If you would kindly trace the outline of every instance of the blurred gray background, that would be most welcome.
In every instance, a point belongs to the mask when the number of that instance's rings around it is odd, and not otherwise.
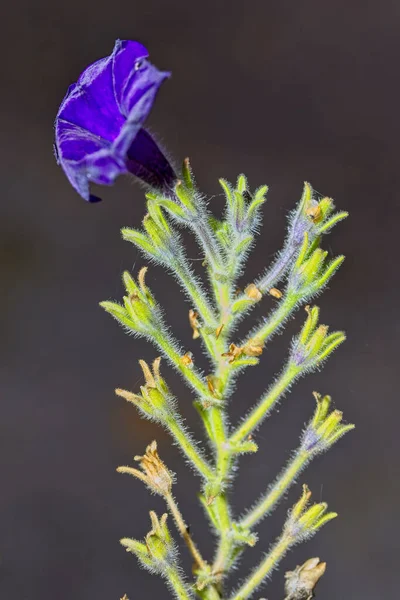
[[[252,502],[285,463],[313,409],[312,390],[331,394],[348,421],[357,423],[357,429],[307,470],[279,510],[260,526],[260,543],[248,551],[235,577],[244,576],[280,530],[287,509],[298,497],[301,483],[308,482],[316,500],[326,500],[341,516],[310,542],[291,551],[267,588],[256,597],[283,600],[283,572],[315,555],[329,563],[318,591],[320,600],[396,598],[398,589],[399,423],[400,412],[395,370],[398,363],[398,218],[400,4],[394,1],[211,2],[71,0],[67,3],[19,0],[3,4],[1,44],[1,208],[0,231],[1,307],[0,530],[0,597],[18,600],[118,600],[125,592],[131,600],[169,597],[163,582],[138,569],[135,559],[117,544],[120,536],[142,537],[148,531],[148,509],[164,510],[162,499],[150,496],[139,482],[115,474],[115,466],[128,463],[156,436],[162,456],[179,477],[175,493],[203,553],[210,558],[213,544],[194,496],[200,483],[188,470],[167,435],[152,424],[140,421],[134,409],[112,394],[116,385],[136,390],[142,381],[137,359],[152,359],[158,354],[147,342],[130,339],[98,306],[99,300],[121,297],[120,273],[126,268],[136,272],[144,262],[135,249],[120,239],[119,227],[139,224],[145,212],[142,189],[126,178],[111,189],[103,189],[103,204],[86,205],[70,186],[52,156],[52,122],[65,91],[87,64],[110,53],[116,38],[138,39],[148,46],[153,63],[174,73],[159,94],[149,125],[177,162],[190,155],[199,185],[212,199],[210,207],[218,213],[223,203],[217,178],[234,179],[243,170],[254,188],[266,182],[270,187],[263,232],[243,280],[247,283],[265,266],[282,243],[288,212],[300,196],[303,180],[311,181],[318,192],[334,197],[339,208],[349,210],[352,218],[339,226],[323,243],[332,254],[345,252],[347,261],[320,300],[322,322],[347,331],[348,340],[322,371],[300,382],[256,435],[260,453],[242,459],[242,470],[234,485],[234,507],[238,514]],[[230,406],[235,423],[279,371],[291,338],[305,318],[301,311],[264,352],[260,369],[248,370]],[[160,269],[152,267],[147,281],[166,308],[169,322],[186,348],[200,353],[191,337],[181,294]],[[202,435],[190,393],[165,364],[163,371],[194,433]],[[275,304],[266,298],[261,309],[247,320],[252,325]],[[190,257],[199,268],[197,246],[187,237]]]

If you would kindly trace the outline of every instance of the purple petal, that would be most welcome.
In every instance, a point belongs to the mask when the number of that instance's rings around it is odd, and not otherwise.
[[[166,191],[171,191],[176,180],[176,176],[170,164],[163,154],[158,146],[149,133],[142,128],[136,136],[127,153],[128,159],[127,163],[129,172],[140,178],[151,186]]]
[[[83,128],[111,142],[117,137],[125,119],[121,114],[114,95],[112,79],[112,64],[111,57],[98,61],[87,68],[79,78],[77,83],[69,88],[68,92],[61,105],[57,117]]]
[[[122,114],[124,113],[123,104],[123,99],[129,80],[144,60],[148,59],[148,52],[146,48],[138,42],[117,40],[113,52],[113,86],[116,101]]]
[[[111,55],[92,64],[84,71],[76,83],[70,87],[60,107],[55,123],[56,149],[58,161],[73,186],[83,198],[90,201],[89,181],[110,186],[117,176],[130,171],[151,185],[164,189],[169,189],[176,177],[169,163],[149,134],[142,132],[142,126],[151,109],[160,85],[170,74],[160,71],[147,60],[148,52],[139,42],[117,40]]]

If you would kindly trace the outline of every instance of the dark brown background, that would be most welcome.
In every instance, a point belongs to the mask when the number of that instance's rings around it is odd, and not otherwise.
[[[130,339],[97,306],[98,300],[121,297],[120,272],[126,268],[136,270],[144,263],[135,249],[119,239],[121,225],[138,225],[145,211],[141,189],[126,179],[105,192],[102,205],[86,205],[71,188],[52,156],[52,122],[66,89],[88,63],[111,52],[115,38],[139,39],[149,47],[154,64],[173,71],[173,78],[163,87],[150,120],[152,128],[177,161],[191,155],[201,189],[213,196],[211,207],[218,211],[222,203],[217,177],[233,179],[244,170],[253,187],[268,182],[270,189],[263,233],[244,279],[248,282],[271,258],[283,239],[286,215],[300,195],[303,179],[310,180],[319,192],[331,195],[352,215],[324,243],[332,253],[344,252],[349,258],[320,301],[323,321],[348,332],[348,341],[322,371],[299,383],[257,436],[261,452],[242,461],[243,469],[235,484],[235,507],[238,512],[247,507],[285,462],[313,408],[312,389],[331,394],[346,418],[358,427],[303,475],[285,503],[260,529],[260,544],[248,552],[238,574],[244,576],[279,530],[288,507],[298,496],[301,482],[308,481],[316,500],[325,499],[341,516],[310,542],[292,551],[261,595],[271,600],[283,600],[283,572],[313,555],[329,562],[318,592],[321,600],[397,598],[398,583],[399,401],[397,386],[398,234],[399,88],[400,8],[398,1],[215,2],[70,0],[66,3],[24,0],[3,6],[1,77],[1,221],[0,225],[1,297],[1,389],[0,597],[18,600],[116,600],[126,592],[131,600],[169,597],[161,581],[139,570],[134,559],[117,545],[121,536],[143,537],[148,528],[147,509],[163,510],[162,500],[149,495],[140,483],[115,474],[115,466],[126,463],[157,435],[162,455],[179,476],[175,492],[203,552],[210,557],[211,544],[202,513],[194,499],[198,484],[165,434],[152,425],[140,422],[135,412],[112,394],[117,385],[137,390],[141,380],[137,359],[153,359],[157,354],[146,342]],[[270,345],[258,370],[248,371],[231,405],[235,421],[264,389],[282,363],[291,335],[301,326],[301,315]],[[148,281],[166,308],[169,322],[188,349],[195,349],[186,322],[186,310],[178,290],[158,268],[151,268]],[[201,430],[184,385],[165,367],[164,372],[193,430],[200,436]],[[190,244],[190,257],[198,258],[195,244]],[[266,299],[263,310],[274,306]]]

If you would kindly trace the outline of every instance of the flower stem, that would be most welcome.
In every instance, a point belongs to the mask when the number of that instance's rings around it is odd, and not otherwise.
[[[179,446],[191,463],[204,478],[208,480],[213,477],[213,470],[207,462],[197,450],[186,431],[181,426],[177,418],[170,417],[166,422],[168,429],[177,442]]]
[[[207,213],[201,215],[201,218],[193,221],[192,228],[195,235],[198,239],[204,250],[205,258],[213,270],[217,270],[221,262],[220,252],[217,244],[207,223]]]
[[[267,577],[271,574],[292,544],[292,539],[288,536],[282,535],[268,553],[265,558],[244,583],[236,593],[232,596],[230,600],[248,600]]]
[[[268,317],[258,329],[252,331],[249,338],[254,338],[263,341],[265,341],[284,323],[296,306],[298,300],[295,296],[289,295],[280,304],[277,309],[273,311],[269,318]]]
[[[268,414],[273,406],[288,389],[299,374],[299,369],[289,364],[267,393],[255,407],[241,425],[236,430],[232,435],[230,439],[230,443],[235,444],[242,442],[246,437],[258,427]]]
[[[171,493],[165,495],[165,499],[169,509],[173,517],[176,524],[177,528],[185,542],[195,562],[197,568],[201,569],[205,569],[207,565],[196,546],[192,539],[187,526],[177,505]]]
[[[178,600],[193,600],[193,595],[189,592],[187,587],[182,580],[178,571],[178,569],[172,566],[168,566],[165,571],[165,576],[170,586],[173,590]]]
[[[187,291],[202,319],[210,326],[214,323],[216,319],[212,309],[209,304],[192,273],[186,265],[176,261],[171,267],[174,273],[178,275],[184,289]]]
[[[203,293],[203,292],[188,268],[184,264],[176,263],[173,270],[176,274],[181,282],[183,287],[190,297],[196,310],[199,314],[203,324],[201,332],[201,336],[210,355],[215,355],[215,331],[217,327],[217,321],[212,309],[209,305]],[[211,335],[207,331],[212,331]]]
[[[261,498],[255,507],[254,507],[241,519],[240,524],[243,528],[251,528],[271,512],[274,507],[287,490],[295,481],[298,476],[307,464],[311,458],[310,453],[299,449],[283,471],[276,480],[270,487],[265,496]]]
[[[182,361],[182,357],[177,350],[178,344],[172,342],[169,335],[166,335],[164,331],[154,331],[152,336],[155,343],[164,353],[174,368],[175,367],[181,373],[191,388],[201,397],[210,397],[210,393],[205,383],[195,369],[185,365]]]

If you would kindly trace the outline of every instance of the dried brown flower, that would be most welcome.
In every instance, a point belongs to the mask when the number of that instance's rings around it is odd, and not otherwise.
[[[287,595],[285,600],[311,600],[314,595],[314,589],[319,580],[325,572],[326,568],[326,562],[319,563],[319,558],[315,557],[307,560],[303,565],[297,566],[294,571],[290,571],[285,574],[286,581],[285,588]]]
[[[160,458],[157,451],[157,442],[154,440],[146,449],[145,455],[141,456],[135,456],[134,459],[140,463],[141,470],[125,466],[118,467],[117,471],[121,473],[127,473],[141,480],[153,491],[163,496],[170,494],[173,482],[173,478],[171,473]]]
[[[278,299],[282,298],[283,294],[280,290],[274,287],[269,290],[269,294],[275,298]]]
[[[189,322],[191,327],[193,331],[193,339],[197,339],[200,335],[199,328],[200,328],[200,324],[198,320],[198,313],[192,309],[190,309],[189,312]]]
[[[262,296],[262,294],[260,290],[259,290],[253,282],[246,287],[244,291],[247,296],[251,299],[257,302],[261,300]]]

